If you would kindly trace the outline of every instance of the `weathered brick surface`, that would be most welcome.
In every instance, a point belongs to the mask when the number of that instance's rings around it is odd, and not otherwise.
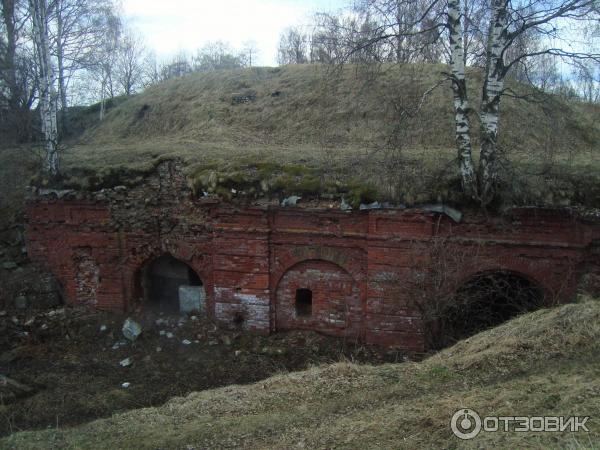
[[[252,207],[239,208],[204,200],[193,200],[177,162],[168,161],[158,166],[156,176],[150,177],[145,185],[135,188],[120,187],[91,194],[78,194],[59,200],[34,196],[28,203],[27,245],[30,258],[48,267],[60,281],[65,298],[71,303],[92,305],[97,308],[124,310],[144,305],[140,271],[160,255],[168,253],[189,265],[201,278],[207,294],[207,310],[218,322],[259,332],[301,328],[417,351],[424,350],[423,323],[412,299],[417,289],[427,290],[441,250],[456,267],[447,273],[445,289],[454,289],[480,271],[509,270],[539,283],[549,300],[567,301],[574,291],[579,276],[588,268],[598,270],[600,225],[561,212],[536,209],[516,210],[502,217],[467,215],[459,225],[444,216],[415,210],[377,210],[352,212]],[[296,289],[311,289],[313,296],[312,316],[298,317],[295,307]]]
[[[360,289],[358,284],[351,275],[339,266],[331,262],[320,260],[306,260],[289,269],[281,279],[275,292],[275,311],[276,315],[275,328],[283,330],[296,329],[311,329],[352,338],[360,338],[363,330],[363,314]],[[309,289],[312,293],[312,313],[309,317],[297,314],[295,301],[297,289]]]

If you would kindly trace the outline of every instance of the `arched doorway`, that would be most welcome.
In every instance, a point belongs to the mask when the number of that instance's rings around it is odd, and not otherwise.
[[[544,290],[535,282],[520,274],[508,271],[488,271],[475,274],[459,287],[455,293],[447,299],[437,313],[438,317],[436,325],[438,335],[436,347],[443,347],[484,330],[498,325],[520,314],[536,310],[544,306]]]
[[[168,313],[188,312],[194,310],[203,310],[206,297],[202,281],[196,273],[190,266],[168,254],[164,254],[155,259],[143,268],[141,272],[141,285],[145,307],[152,310]]]
[[[338,336],[359,336],[361,330],[362,316],[360,289],[350,274],[339,266],[331,262],[323,260],[306,260],[295,265],[286,271],[280,280],[276,290],[276,326],[278,330],[304,329],[317,331]]]

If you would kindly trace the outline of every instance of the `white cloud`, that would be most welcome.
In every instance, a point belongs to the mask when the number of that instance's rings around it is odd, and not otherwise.
[[[245,41],[252,40],[256,41],[260,50],[257,63],[261,65],[276,65],[276,50],[280,32],[288,26],[307,24],[311,14],[317,11],[330,11],[338,9],[347,4],[347,0],[174,0],[122,0],[123,10],[128,21],[143,34],[149,47],[153,49],[159,57],[167,57],[182,50],[191,53],[209,41],[221,40],[226,41],[239,49]]]

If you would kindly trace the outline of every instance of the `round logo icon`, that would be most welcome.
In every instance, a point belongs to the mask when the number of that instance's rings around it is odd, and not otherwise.
[[[477,436],[481,430],[482,422],[478,413],[470,409],[460,409],[453,414],[451,421],[451,428],[455,436],[461,439],[466,440],[471,439]]]

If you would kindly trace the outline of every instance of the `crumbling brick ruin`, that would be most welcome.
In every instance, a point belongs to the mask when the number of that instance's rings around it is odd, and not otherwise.
[[[131,188],[117,187],[94,193],[40,191],[28,202],[27,248],[31,259],[46,266],[60,280],[64,298],[70,303],[114,310],[152,307],[152,276],[171,277],[183,284],[201,285],[206,296],[206,313],[224,325],[264,333],[292,329],[307,329],[366,342],[394,346],[411,352],[425,349],[423,318],[413,299],[417,290],[423,299],[457,288],[477,274],[496,271],[513,273],[538,285],[546,302],[567,301],[573,296],[580,276],[597,262],[595,242],[600,238],[600,224],[570,213],[532,208],[513,210],[498,218],[467,213],[459,224],[443,214],[414,209],[373,209],[364,211],[316,210],[297,208],[242,206],[221,203],[209,197],[194,199],[177,161],[164,161],[143,185]],[[430,251],[436,241],[448,254],[461,255],[443,283],[430,282],[435,276],[436,252]],[[155,260],[168,256],[173,266],[156,269]]]

